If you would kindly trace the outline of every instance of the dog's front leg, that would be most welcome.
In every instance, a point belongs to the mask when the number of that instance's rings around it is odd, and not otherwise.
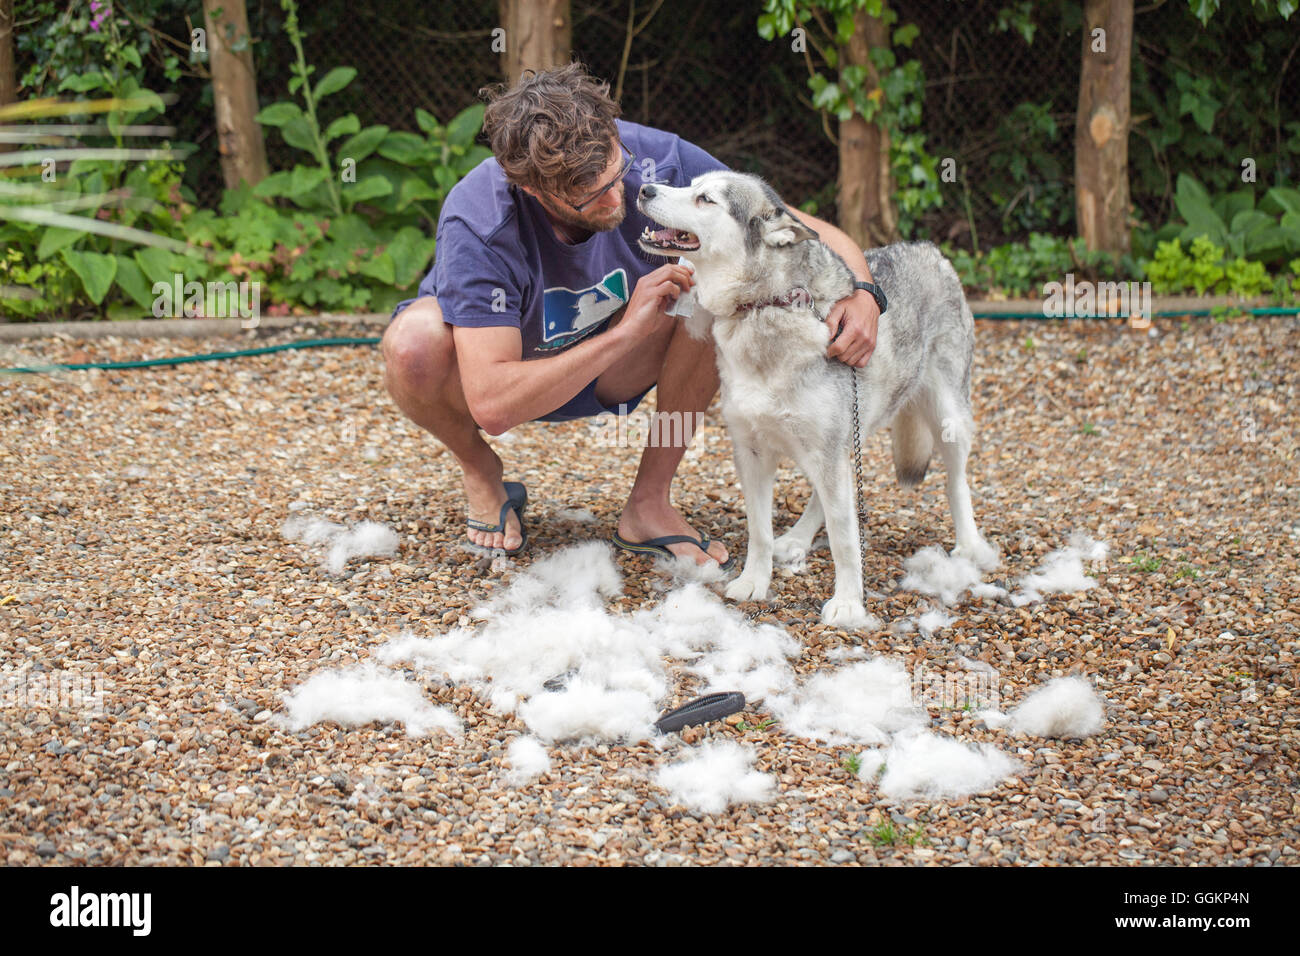
[[[736,468],[743,492],[748,528],[748,543],[743,571],[726,588],[725,595],[732,600],[765,600],[768,595],[772,574],[773,548],[773,493],[776,464],[775,456],[762,450],[749,438],[740,439],[733,436]]]
[[[791,563],[799,562],[812,548],[812,543],[823,525],[824,517],[822,505],[817,493],[813,490],[801,516],[792,527],[775,540],[775,556],[779,561]]]
[[[835,453],[814,459],[810,451],[810,460],[798,463],[813,482],[815,491],[822,503],[829,542],[835,568],[835,588],[833,596],[822,608],[822,623],[846,627],[860,627],[869,620],[863,604],[863,586],[859,546],[859,527],[853,500],[853,478],[851,466],[846,455]]]

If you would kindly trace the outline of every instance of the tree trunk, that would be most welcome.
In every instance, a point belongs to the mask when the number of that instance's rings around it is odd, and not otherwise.
[[[0,0],[0,107],[17,101],[17,88],[16,65],[14,51],[14,0]]]
[[[513,86],[527,69],[542,70],[565,65],[569,62],[571,50],[571,17],[569,0],[499,0],[499,17],[505,32],[502,65],[508,84]]]
[[[897,214],[893,203],[889,133],[882,125],[868,122],[857,112],[839,125],[839,227],[864,248],[881,245],[898,240]],[[840,68],[854,65],[867,67],[867,92],[879,87],[878,73],[868,57],[871,48],[889,45],[889,29],[881,19],[870,17],[861,11],[856,14],[854,32],[847,46],[840,49]]]
[[[243,181],[254,186],[268,175],[268,168],[261,126],[253,119],[259,108],[246,9],[244,0],[203,0],[215,112],[222,169],[226,187],[235,188]],[[242,50],[231,49],[244,40]]]
[[[1132,0],[1085,0],[1081,79],[1075,137],[1075,175],[1078,230],[1090,250],[1105,250],[1117,256],[1130,251],[1128,154],[1133,6]]]

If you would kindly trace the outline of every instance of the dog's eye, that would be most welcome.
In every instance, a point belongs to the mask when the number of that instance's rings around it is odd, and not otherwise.
[[[704,194],[700,194],[696,199],[697,204],[701,203],[714,204],[714,201]]]

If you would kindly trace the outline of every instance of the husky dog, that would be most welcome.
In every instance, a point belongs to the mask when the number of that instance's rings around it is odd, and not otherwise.
[[[948,499],[958,545],[953,553],[987,570],[997,566],[997,552],[981,537],[974,520],[965,470],[973,432],[969,385],[975,327],[957,275],[947,259],[929,242],[900,243],[865,252],[874,279],[888,294],[887,310],[879,321],[876,347],[865,369],[857,369],[825,356],[830,338],[825,318],[832,304],[854,292],[854,277],[846,263],[791,213],[771,187],[755,176],[723,171],[700,175],[687,188],[643,184],[636,205],[648,218],[668,228],[644,230],[639,243],[644,252],[662,256],[688,256],[695,269],[697,312],[687,320],[690,333],[702,338],[711,330],[717,350],[722,409],[734,446],[735,462],[745,501],[750,541],[743,570],[725,591],[732,600],[765,600],[769,593],[774,556],[792,561],[807,552],[824,521],[836,570],[834,595],[822,608],[822,621],[839,626],[859,626],[865,621],[852,462],[852,389],[858,387],[862,438],[889,426],[897,478],[905,488],[919,483],[937,446],[946,466]],[[782,458],[792,458],[809,479],[814,491],[801,517],[789,531],[773,542],[772,505],[775,472]]]

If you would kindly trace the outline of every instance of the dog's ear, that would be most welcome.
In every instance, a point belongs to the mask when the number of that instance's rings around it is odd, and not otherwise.
[[[763,219],[762,232],[763,242],[770,246],[776,247],[789,246],[807,240],[815,240],[819,238],[816,232],[794,216],[786,207],[778,207],[774,216]]]

